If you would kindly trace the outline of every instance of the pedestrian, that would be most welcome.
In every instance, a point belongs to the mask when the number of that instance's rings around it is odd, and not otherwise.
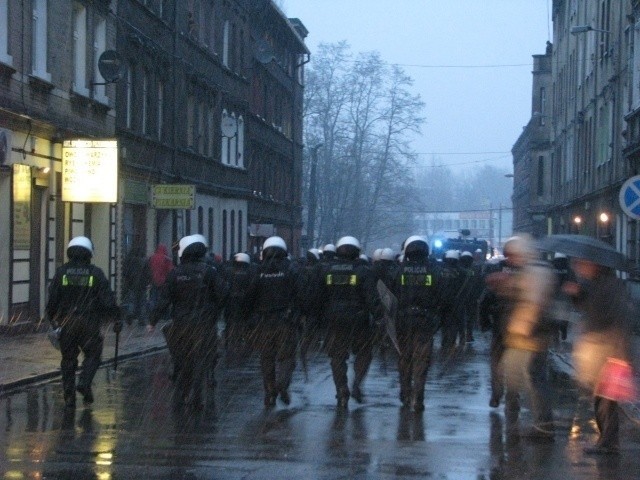
[[[489,287],[485,286],[479,298],[479,325],[482,332],[491,331],[490,356],[490,373],[491,393],[489,407],[498,408],[504,394],[504,374],[502,366],[502,356],[505,350],[504,339],[506,326],[509,310],[509,303],[505,297],[500,297]],[[503,261],[493,256],[485,265],[485,275],[488,276],[493,273],[499,272],[506,268]]]
[[[375,285],[375,277],[370,268],[359,259],[361,249],[359,241],[351,236],[344,236],[336,243],[336,257],[327,267],[321,295],[323,311],[328,323],[328,330],[326,342],[326,349],[331,361],[332,374],[336,389],[336,396],[339,408],[347,408],[350,395],[359,403],[363,402],[362,384],[372,360],[373,341],[375,334],[375,329],[371,322],[371,315],[378,324],[384,315],[378,292]],[[351,352],[355,355],[354,371],[355,375],[351,390],[349,390],[347,376],[347,361]]]
[[[619,454],[619,439],[620,409],[617,397],[609,395],[603,389],[601,374],[608,358],[621,363],[622,368],[630,368],[632,327],[631,322],[632,315],[631,301],[623,281],[616,277],[613,269],[590,260],[578,258],[571,258],[571,266],[577,277],[576,281],[566,281],[563,286],[563,291],[572,297],[576,306],[582,313],[580,324],[580,332],[574,346],[574,364],[576,368],[576,379],[579,385],[593,395],[595,419],[600,434],[594,446],[584,448],[587,454]]]
[[[174,267],[173,262],[169,255],[168,247],[164,244],[159,244],[154,253],[149,259],[148,266],[150,272],[151,282],[149,296],[149,307],[151,311],[158,303],[160,292],[166,280],[168,274]]]
[[[393,279],[391,289],[398,301],[396,327],[399,349],[398,367],[400,379],[400,399],[404,408],[410,408],[419,413],[424,412],[424,390],[429,367],[432,359],[433,338],[441,323],[440,312],[450,307],[449,303],[451,299],[445,296],[436,267],[429,257],[428,241],[420,236],[411,236],[404,243],[404,260]]]
[[[291,401],[289,389],[295,367],[295,358],[297,347],[299,307],[303,290],[299,271],[295,263],[288,258],[286,243],[280,236],[271,236],[263,243],[262,258],[256,277],[247,295],[248,300],[253,308],[253,313],[257,315],[257,323],[255,333],[255,342],[260,354],[260,362],[263,379],[264,395],[264,405],[268,408],[275,406],[278,396],[285,405],[289,405]]]
[[[124,290],[128,307],[126,317],[126,321],[130,326],[135,318],[139,325],[146,325],[147,315],[147,289],[151,280],[149,265],[142,252],[142,248],[134,246],[125,257],[123,261],[123,276]]]
[[[547,369],[547,357],[552,331],[545,320],[545,310],[552,297],[554,285],[554,274],[549,264],[537,260],[537,254],[530,236],[523,234],[509,238],[504,245],[504,254],[509,271],[496,272],[488,276],[487,282],[497,295],[507,301],[508,307],[504,337],[505,350],[502,356],[506,385],[505,404],[505,412],[511,433],[516,433],[520,407],[520,394],[526,393],[530,402],[534,425],[520,435],[543,440],[553,440],[554,430],[550,388]]]
[[[464,251],[460,254],[459,265],[462,278],[462,285],[460,290],[458,302],[459,306],[458,325],[458,336],[460,344],[469,343],[474,342],[473,329],[474,329],[478,297],[479,292],[478,285],[480,281],[474,266],[474,258],[470,251]]]
[[[152,331],[166,312],[171,309],[172,321],[167,340],[173,344],[174,375],[176,380],[176,399],[179,404],[185,404],[199,410],[204,407],[203,392],[205,378],[212,368],[217,354],[217,318],[227,296],[228,287],[221,272],[206,263],[205,258],[207,250],[205,238],[200,233],[184,237],[180,240],[178,255],[181,263],[168,274],[159,302],[151,313],[148,330]]]
[[[114,330],[118,331],[121,326],[119,310],[116,305],[115,296],[103,271],[91,263],[94,250],[91,240],[84,236],[77,236],[69,242],[67,250],[68,262],[57,269],[49,287],[49,296],[46,307],[46,315],[54,327],[61,329],[59,341],[62,356],[61,365],[62,380],[65,406],[74,409],[76,402],[76,390],[83,395],[85,404],[93,403],[92,381],[100,364],[103,345],[103,338],[101,332],[101,317],[106,314],[115,318]],[[84,356],[82,371],[76,388],[76,373],[80,350]]]

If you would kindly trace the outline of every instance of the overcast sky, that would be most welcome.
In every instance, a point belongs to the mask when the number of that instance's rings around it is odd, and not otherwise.
[[[404,69],[415,80],[414,91],[420,94],[426,105],[424,114],[426,121],[420,138],[415,141],[414,148],[429,165],[434,156],[442,163],[468,168],[489,164],[512,171],[510,150],[531,116],[532,55],[544,53],[547,40],[551,39],[550,0],[277,0],[288,17],[298,17],[310,32],[306,42],[313,55],[318,43],[334,43],[345,39],[350,44],[352,52],[379,51],[385,61],[404,65]]]

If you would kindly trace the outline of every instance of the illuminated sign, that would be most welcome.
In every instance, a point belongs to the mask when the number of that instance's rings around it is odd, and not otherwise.
[[[153,208],[160,209],[195,209],[195,196],[196,190],[194,185],[159,184],[151,187],[151,204]]]
[[[62,160],[62,200],[72,202],[117,203],[118,160],[117,155],[118,151],[117,140],[65,140],[63,145]]]

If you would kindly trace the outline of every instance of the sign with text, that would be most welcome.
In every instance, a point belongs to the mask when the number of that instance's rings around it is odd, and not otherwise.
[[[118,163],[118,151],[117,140],[65,140],[63,144],[62,159],[62,200],[70,202],[117,203]]]
[[[195,196],[196,190],[194,185],[160,184],[151,186],[151,207],[158,209],[195,209]]]

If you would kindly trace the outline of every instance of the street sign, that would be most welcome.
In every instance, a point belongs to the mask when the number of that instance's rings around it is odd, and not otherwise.
[[[636,176],[629,178],[622,186],[619,193],[619,202],[622,209],[629,217],[636,220],[640,220],[640,175],[636,175]]]
[[[151,207],[158,209],[195,209],[195,185],[158,184],[151,187]]]
[[[118,201],[117,193],[118,179],[118,144],[117,140],[74,139],[64,141],[62,151],[62,201],[69,202],[114,203]]]

